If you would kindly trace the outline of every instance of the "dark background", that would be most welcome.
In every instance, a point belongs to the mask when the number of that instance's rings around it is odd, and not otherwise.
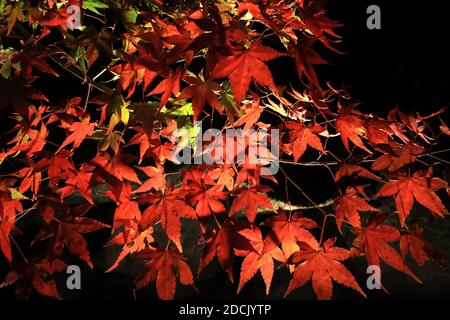
[[[344,40],[337,48],[347,53],[340,55],[323,53],[331,65],[318,67],[319,79],[331,81],[334,86],[347,88],[353,97],[361,102],[360,110],[384,115],[396,105],[405,111],[418,111],[423,114],[430,113],[448,105],[450,101],[450,83],[448,76],[450,69],[450,61],[447,43],[449,38],[448,13],[443,6],[444,1],[425,1],[418,5],[413,2],[400,0],[379,1],[353,0],[329,1],[327,8],[328,16],[343,24],[337,31]],[[137,261],[125,262],[111,274],[103,273],[118,253],[111,248],[102,249],[100,245],[95,244],[90,247],[96,270],[90,270],[77,260],[68,256],[66,261],[82,266],[83,288],[80,292],[64,291],[65,276],[61,275],[60,288],[65,299],[133,299],[131,280],[141,267]],[[370,298],[450,298],[450,273],[431,262],[421,269],[413,269],[425,283],[422,287],[399,272],[386,268],[386,282],[391,290],[391,296],[381,292],[370,292]],[[177,297],[228,299],[235,297],[236,286],[229,283],[224,272],[222,272],[215,261],[203,273],[197,282],[201,295],[197,296],[192,290],[181,286],[177,286]],[[450,260],[450,223],[439,220],[429,226],[426,235]],[[64,87],[60,86],[60,79],[48,83],[49,91],[55,91],[53,86],[61,87],[58,93],[61,97],[73,95],[85,95],[85,90],[76,78],[71,79],[69,75]],[[238,298],[264,298],[262,278],[258,275],[245,286]],[[381,30],[368,30],[366,26],[366,9],[371,3],[381,6]],[[288,273],[281,270],[275,273],[270,298],[280,298],[288,284]],[[315,197],[319,198],[327,192],[327,187],[316,183],[319,179],[311,173],[302,176],[302,180]],[[362,286],[365,278],[364,267],[365,261],[361,258],[349,266]],[[353,291],[334,284],[335,297],[346,298],[357,298]],[[294,292],[290,298],[314,298],[310,284]],[[106,243],[109,231],[100,231],[88,236],[90,243]],[[155,289],[153,285],[136,293],[138,298],[149,299],[155,297]],[[11,289],[0,290],[0,298],[13,296]],[[114,206],[104,205],[101,210],[110,215],[114,210]],[[289,74],[290,70],[276,69],[281,74]],[[287,168],[294,175],[293,168]],[[235,270],[237,280],[239,271]]]
[[[386,112],[397,105],[405,110],[425,112],[431,112],[449,104],[450,98],[450,83],[449,78],[450,64],[448,40],[449,23],[448,13],[442,1],[415,2],[401,0],[389,1],[347,0],[345,1],[329,1],[328,8],[329,16],[342,23],[339,33],[343,38],[342,48],[349,54],[335,57],[332,61],[330,78],[349,87],[353,97],[358,99],[363,103],[362,107],[371,112]],[[366,8],[373,3],[381,7],[381,30],[370,30],[366,28]]]

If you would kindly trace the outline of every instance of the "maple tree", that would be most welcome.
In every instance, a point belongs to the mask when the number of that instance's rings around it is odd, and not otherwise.
[[[210,0],[196,1],[48,0],[0,2],[0,113],[10,119],[2,129],[0,144],[0,259],[8,264],[9,272],[0,275],[0,287],[15,286],[18,297],[27,298],[33,290],[47,297],[61,298],[53,274],[65,271],[67,253],[94,269],[86,234],[109,228],[110,238],[106,245],[120,248],[106,272],[113,272],[130,257],[146,262],[133,284],[138,290],[154,282],[159,299],[175,299],[178,284],[193,287],[207,266],[216,258],[231,282],[235,282],[234,269],[240,269],[236,294],[259,272],[269,295],[274,273],[284,267],[292,279],[285,285],[285,296],[310,282],[318,299],[333,298],[333,282],[346,286],[366,298],[360,279],[354,276],[346,262],[366,256],[367,264],[384,267],[380,261],[421,283],[405,259],[409,255],[420,267],[430,260],[442,262],[437,252],[422,234],[423,228],[411,216],[415,203],[432,213],[426,219],[444,219],[448,214],[444,199],[450,188],[442,167],[426,160],[436,159],[445,164],[438,139],[448,139],[450,132],[444,121],[445,108],[427,116],[394,109],[386,116],[359,111],[357,103],[345,92],[320,79],[320,68],[328,62],[318,53],[323,49],[338,54],[338,23],[326,17],[324,0]],[[172,135],[179,128],[195,134],[197,121],[216,129],[242,129],[248,142],[237,145],[238,152],[247,155],[237,163],[181,164],[173,154],[181,146],[192,146],[190,139],[178,141]],[[337,188],[334,199],[325,205],[316,202],[283,169],[283,165],[323,168]],[[279,156],[263,149],[267,157],[278,156],[280,175],[270,176],[262,174],[263,163],[249,163],[249,150],[263,139],[249,129],[278,129],[281,133],[277,141],[268,141],[281,147]],[[66,73],[78,79],[86,95],[71,95],[58,102],[51,99],[52,89],[38,80],[61,77]],[[286,58],[296,66],[297,83],[278,84],[272,62]],[[187,255],[184,223],[197,226],[200,234],[195,244],[201,252],[195,259]],[[67,5],[78,5],[82,10],[82,25],[73,30],[67,27]],[[227,151],[223,140],[216,140],[194,152],[217,157]],[[303,211],[290,204],[287,188],[295,190],[312,205]],[[274,185],[285,183],[287,203],[280,207],[272,198]],[[101,200],[115,204],[113,216],[108,218],[100,208]],[[72,199],[80,196],[83,203],[74,205]],[[33,230],[23,224],[32,219]]]

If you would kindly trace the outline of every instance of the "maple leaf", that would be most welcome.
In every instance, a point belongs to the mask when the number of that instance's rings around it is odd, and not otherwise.
[[[314,37],[306,36],[302,34],[298,34],[298,39],[294,48],[294,54],[296,62],[297,70],[300,80],[304,74],[312,85],[322,92],[317,75],[312,65],[315,64],[315,65],[319,64],[320,65],[327,64],[327,61],[321,57],[318,53],[311,48],[316,40]]]
[[[235,186],[239,186],[243,183],[247,182],[249,186],[256,186],[260,184],[261,177],[272,180],[273,182],[277,183],[276,179],[270,175],[262,175],[261,172],[264,165],[260,163],[256,164],[251,164],[253,160],[249,160],[249,158],[246,154],[240,165],[241,169],[239,171],[235,182]],[[273,155],[271,155],[269,159],[273,159]],[[267,154],[267,149],[263,152]]]
[[[235,168],[226,164],[224,164],[216,168],[208,171],[208,174],[215,180],[217,180],[217,184],[225,187],[230,191],[234,188],[234,184]]]
[[[245,229],[240,231],[239,234],[250,240],[254,248],[258,248],[258,250],[252,250],[246,255],[242,264],[240,274],[240,279],[237,291],[238,294],[246,283],[253,278],[257,271],[260,270],[262,276],[266,287],[266,294],[269,294],[271,282],[273,277],[274,269],[274,259],[281,262],[285,260],[284,255],[273,239],[269,236],[263,240],[261,232],[256,226],[252,226],[252,229]]]
[[[190,172],[192,173],[185,176],[184,183],[189,186],[190,191],[189,198],[189,202],[193,205],[195,205],[195,211],[199,217],[206,217],[211,215],[211,212],[216,213],[220,213],[225,211],[225,207],[220,200],[225,200],[227,197],[226,193],[222,192],[222,186],[215,183],[211,176],[197,172]]]
[[[351,255],[350,251],[343,248],[335,247],[335,239],[331,238],[324,242],[323,247],[312,248],[307,245],[303,245],[301,250],[296,252],[288,259],[288,263],[297,265],[293,274],[287,290],[285,296],[289,295],[292,291],[304,285],[311,279],[313,289],[316,295],[319,300],[329,300],[332,296],[332,280],[340,284],[350,288],[356,291],[366,298],[366,294],[362,291],[351,272],[340,262],[347,260]]]
[[[250,222],[254,222],[257,214],[258,207],[259,207],[273,211],[275,210],[272,204],[269,199],[265,193],[271,191],[271,189],[267,187],[260,186],[258,187],[244,188],[240,190],[236,191],[238,195],[233,201],[232,205],[230,209],[229,216],[233,216],[242,209],[245,213],[247,218]]]
[[[343,178],[343,177],[355,175],[359,177],[368,178],[376,180],[382,179],[368,170],[360,166],[351,164],[345,164],[341,166],[340,166],[335,175],[335,181],[337,182]]]
[[[58,149],[56,153],[60,151],[69,144],[73,143],[73,147],[74,149],[78,148],[83,141],[87,136],[91,136],[93,134],[96,123],[89,123],[91,117],[87,116],[81,120],[83,121],[72,123],[69,129],[71,133],[64,141]]]
[[[33,242],[40,241],[50,237],[50,242],[51,254],[55,257],[60,257],[65,246],[71,254],[86,262],[90,268],[93,268],[88,249],[87,243],[82,234],[92,232],[104,228],[109,228],[109,226],[94,219],[83,216],[92,205],[80,205],[69,208],[63,204],[59,203],[55,199],[52,201],[46,201],[39,207],[41,216],[48,225],[48,227],[43,227],[37,234]]]
[[[26,192],[29,188],[34,195],[38,192],[42,179],[42,172],[38,171],[35,164],[32,160],[29,160],[28,163],[29,166],[21,169],[16,174],[23,179],[22,180],[18,189],[22,194]]]
[[[215,82],[211,80],[204,80],[199,77],[198,78],[190,76],[183,79],[191,85],[180,92],[180,96],[179,94],[178,99],[187,99],[192,98],[192,105],[194,114],[193,119],[195,123],[200,113],[203,109],[206,103],[207,103],[221,114],[223,113],[221,105],[215,92],[220,91],[221,89],[220,85]]]
[[[376,118],[368,120],[367,125],[366,138],[372,145],[383,144],[389,144],[389,139],[394,133],[390,126],[392,124],[388,121],[383,119]]]
[[[144,62],[147,58],[137,58],[130,55],[124,54],[123,57],[126,63],[116,65],[110,68],[111,71],[121,76],[117,84],[117,87],[121,93],[128,90],[127,98],[131,97],[135,91],[136,85],[143,82],[143,90],[145,91],[148,87],[151,84],[158,74],[156,71],[159,68],[149,68],[149,64]],[[91,48],[96,48],[91,45],[90,45]]]
[[[91,164],[96,166],[98,170],[102,171],[102,172],[113,176],[121,181],[125,179],[136,183],[141,184],[141,182],[136,173],[134,169],[127,165],[127,162],[133,161],[134,156],[120,152],[119,152],[112,158],[106,151],[104,154],[98,155],[90,161]]]
[[[388,148],[388,153],[382,155],[372,164],[371,169],[379,171],[379,170],[388,169],[388,171],[395,171],[401,168],[406,164],[413,163],[416,159],[418,155],[422,154],[425,150],[424,148],[418,145],[411,142],[404,145],[400,145],[392,141],[391,141]]]
[[[152,235],[153,231],[152,226],[140,232],[133,229],[128,230],[127,235],[124,235],[125,232],[120,233],[111,241],[107,244],[117,244],[124,245],[118,257],[111,267],[104,272],[110,272],[116,268],[125,257],[129,255],[143,250],[149,246],[154,240]]]
[[[169,99],[172,94],[176,96],[180,90],[180,83],[182,75],[182,71],[179,69],[174,72],[171,68],[168,77],[160,82],[151,92],[146,95],[148,96],[158,94],[162,94],[160,102],[161,107],[165,105]]]
[[[166,185],[166,181],[164,173],[164,167],[160,166],[161,167],[146,166],[148,167],[139,167],[137,168],[143,172],[143,173],[149,177],[149,179],[144,182],[140,187],[133,191],[133,193],[137,193],[146,192],[152,189],[157,190],[162,190],[164,189]]]
[[[352,141],[355,145],[369,153],[372,154],[372,153],[363,143],[360,137],[366,133],[366,129],[364,125],[362,120],[357,115],[349,113],[349,108],[341,108],[341,114],[336,120],[336,128],[340,135],[346,149],[349,151],[349,142],[348,140]]]
[[[9,237],[10,236],[10,232],[14,226],[16,220],[15,213],[16,209],[21,209],[20,202],[17,200],[11,200],[10,197],[4,195],[0,195],[0,212],[0,249],[6,259],[10,262],[12,261],[12,256],[11,245]]]
[[[353,242],[353,246],[366,254],[368,265],[375,265],[381,268],[380,259],[395,269],[406,274],[418,282],[422,283],[420,279],[416,276],[404,262],[399,253],[391,246],[389,244],[399,240],[400,238],[400,232],[393,227],[386,225],[381,225],[382,219],[386,219],[384,214],[383,216],[377,217],[376,216],[369,221],[367,226],[356,231],[360,232]]]
[[[77,257],[86,262],[91,269],[94,267],[90,259],[90,255],[88,249],[86,241],[81,234],[87,232],[94,231],[108,226],[100,223],[92,219],[85,220],[89,218],[84,218],[83,224],[79,227],[77,222],[67,223],[60,223],[59,228],[57,232],[57,237],[58,241],[62,241],[69,251],[72,254]]]
[[[2,221],[0,225],[0,248],[3,255],[10,263],[12,260],[12,255],[11,244],[9,238],[9,234],[12,227],[13,223],[6,221],[7,222]]]
[[[311,128],[306,127],[302,122],[287,121],[285,124],[286,127],[289,131],[288,135],[289,141],[292,145],[292,149],[294,156],[294,160],[297,161],[302,156],[306,149],[308,145],[313,148],[321,152],[325,152],[324,151],[322,144],[317,134],[325,130],[321,126],[316,125]]]
[[[4,8],[5,12],[5,16],[7,16],[7,31],[6,35],[10,34],[17,20],[21,22],[24,18],[23,7],[23,3],[19,2],[15,4],[10,4]]]
[[[350,187],[346,189],[346,193],[335,200],[336,212],[336,223],[340,232],[342,232],[341,228],[344,218],[352,226],[360,228],[361,226],[361,221],[359,211],[366,211],[379,212],[379,210],[371,206],[363,199],[358,196],[358,191],[354,188]]]
[[[279,215],[275,216],[264,222],[265,225],[272,227],[272,237],[276,239],[277,243],[281,244],[281,248],[285,257],[289,257],[300,248],[298,244],[299,242],[303,242],[316,249],[319,245],[315,237],[310,233],[309,229],[317,228],[319,226],[313,220],[302,217],[300,212],[296,212],[292,213],[288,216],[285,211],[281,211]]]
[[[195,219],[196,215],[194,209],[186,204],[184,200],[181,200],[188,194],[184,190],[178,189],[174,190],[173,186],[169,186],[164,192],[163,194],[147,195],[143,197],[140,201],[143,201],[153,203],[142,213],[141,225],[143,229],[145,229],[159,221],[161,222],[161,225],[170,240],[174,242],[180,252],[183,252],[181,241],[181,225],[180,218]]]
[[[200,274],[205,267],[217,256],[218,261],[227,274],[231,282],[233,282],[233,269],[234,261],[233,244],[236,233],[235,225],[230,220],[226,220],[224,224],[220,227],[218,227],[211,232],[211,234],[206,241],[206,245],[203,251],[199,264],[198,273]]]
[[[430,251],[432,251],[431,247],[422,237],[423,228],[417,225],[415,225],[407,231],[401,232],[400,245],[400,250],[404,259],[409,253],[414,260],[421,266],[425,264],[430,258]]]
[[[64,175],[65,181],[65,185],[59,191],[62,199],[72,194],[77,191],[92,204],[93,204],[92,196],[91,179],[93,175],[91,166],[82,165],[78,170],[74,167],[66,167],[66,171]]]
[[[38,170],[42,170],[45,168],[47,168],[48,177],[52,180],[62,179],[66,177],[71,174],[68,172],[74,172],[75,168],[72,162],[68,158],[72,156],[72,152],[63,150],[55,154],[50,155],[47,157],[39,161],[36,166],[37,166]]]
[[[5,277],[5,281],[7,285],[16,284],[16,291],[19,297],[22,299],[28,298],[33,288],[40,294],[57,299],[61,299],[55,282],[52,277],[55,272],[61,272],[67,270],[67,266],[60,258],[53,261],[41,260],[34,262],[18,262],[14,263],[13,268]]]
[[[327,1],[319,1],[303,0],[299,2],[302,9],[299,13],[300,21],[304,24],[303,28],[309,30],[307,31],[311,33],[319,40],[328,48],[334,51],[336,51],[329,43],[327,37],[325,37],[325,34],[329,34],[335,37],[338,37],[333,30],[333,29],[342,25],[328,18],[325,14],[324,6]]]
[[[12,63],[20,63],[24,79],[29,80],[33,80],[34,76],[32,76],[32,67],[42,72],[50,74],[54,76],[59,77],[58,73],[53,70],[44,59],[46,52],[40,52],[31,48],[25,47],[22,51],[15,54],[12,58]]]
[[[250,130],[249,129],[255,125],[259,119],[264,109],[260,107],[260,100],[259,96],[252,92],[253,100],[252,104],[247,104],[243,106],[243,110],[245,111],[245,114],[238,119],[238,120],[233,123],[233,126],[240,126],[244,124],[245,122],[244,131]]]
[[[432,173],[431,168],[427,173],[420,171],[415,172],[411,177],[401,174],[397,175],[397,179],[391,180],[384,184],[377,194],[379,197],[394,196],[398,215],[401,223],[404,227],[407,218],[413,206],[414,199],[424,207],[431,211],[432,214],[443,217],[447,212],[447,210],[440,199],[433,190],[434,186],[433,181],[437,180],[429,179]],[[439,188],[444,187],[440,184],[436,186]]]
[[[141,220],[141,212],[138,201],[132,198],[131,189],[131,185],[128,183],[123,183],[121,187],[120,194],[118,195],[113,192],[109,191],[105,194],[115,201],[117,205],[114,215],[114,220],[113,224],[112,231],[113,232],[122,225],[133,228],[137,226]]]
[[[26,158],[32,158],[36,155],[41,152],[46,144],[46,139],[48,135],[48,131],[46,126],[43,123],[40,130],[29,129],[27,132],[23,131],[18,133],[15,138],[7,144],[16,144],[6,152],[0,152],[0,162],[7,157],[13,155],[18,152],[26,152]],[[32,112],[30,109],[30,115]]]
[[[277,51],[269,47],[263,46],[260,41],[256,41],[246,50],[233,50],[233,55],[222,58],[213,69],[212,74],[213,78],[221,78],[228,77],[231,83],[236,102],[240,104],[244,97],[252,80],[261,85],[266,86],[276,91],[276,88],[272,78],[271,72],[264,62],[283,56],[284,54]]]
[[[10,181],[6,180],[4,181],[0,180],[0,252],[4,255],[6,259],[10,262],[12,261],[12,255],[10,239],[10,232],[14,227],[16,220],[16,214],[23,210],[21,202],[20,203],[21,198],[25,198],[16,189],[10,188],[14,183],[11,179]]]
[[[23,117],[28,120],[29,118],[29,108],[31,104],[32,104],[30,100],[38,100],[48,102],[47,98],[33,87],[26,83],[24,79],[20,77],[16,77],[9,81],[1,77],[0,80],[0,110],[1,110],[10,104],[16,112]]]
[[[137,254],[138,256],[148,260],[145,266],[145,270],[134,280],[134,284],[138,289],[147,286],[152,281],[156,280],[156,288],[159,299],[170,300],[174,298],[176,287],[176,283],[177,277],[181,284],[194,286],[194,282],[192,272],[188,264],[184,261],[184,257],[179,253],[173,250],[160,250],[146,249]]]
[[[133,131],[134,130],[138,132],[128,141],[128,145],[140,144],[139,145],[139,158],[141,163],[147,152],[150,149],[153,142],[154,141],[158,139],[158,137],[155,132],[151,132],[152,128],[148,134],[144,128],[137,127],[133,127]]]

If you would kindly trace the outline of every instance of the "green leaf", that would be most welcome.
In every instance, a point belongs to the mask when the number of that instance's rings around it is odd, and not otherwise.
[[[121,105],[121,119],[124,124],[127,125],[130,117],[130,109],[127,108],[130,106],[130,102],[125,102],[125,103]]]
[[[181,104],[181,107],[172,109],[169,110],[164,107],[162,110],[162,112],[168,115],[177,116],[175,117],[188,116],[193,116],[193,112],[192,103],[186,103],[184,100]]]
[[[109,8],[109,6],[100,1],[96,0],[84,0],[83,3],[83,8],[87,10],[91,11],[99,15],[103,15],[96,9],[105,9]]]
[[[9,188],[10,194],[11,194],[11,198],[12,200],[21,199],[29,199],[17,190],[13,188]]]
[[[126,21],[126,22],[131,23],[136,23],[137,16],[139,15],[139,11],[135,10],[137,9],[130,8],[129,10],[124,11],[124,17]]]

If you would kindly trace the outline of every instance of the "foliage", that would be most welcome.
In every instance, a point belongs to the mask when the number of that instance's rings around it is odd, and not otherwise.
[[[0,258],[9,262],[10,270],[1,286],[15,285],[19,297],[27,297],[33,289],[45,296],[60,298],[52,275],[65,269],[64,252],[71,254],[93,268],[85,234],[105,228],[111,228],[110,245],[121,246],[121,252],[107,272],[111,272],[130,256],[145,260],[145,268],[135,281],[135,287],[142,288],[155,281],[160,299],[173,299],[179,284],[195,287],[195,276],[216,258],[233,283],[233,268],[241,268],[237,292],[259,271],[269,292],[276,264],[292,273],[286,295],[310,281],[318,299],[332,299],[332,281],[348,287],[366,297],[363,288],[346,266],[346,261],[366,255],[368,265],[380,265],[382,261],[420,283],[404,259],[409,253],[419,265],[439,257],[421,235],[421,228],[411,216],[412,205],[419,204],[428,209],[432,218],[443,218],[447,211],[441,199],[449,183],[439,178],[443,170],[426,162],[438,158],[438,137],[449,135],[449,129],[440,118],[445,109],[431,115],[409,114],[395,108],[386,116],[361,112],[348,94],[319,79],[321,65],[328,63],[318,52],[339,53],[335,45],[341,40],[335,32],[339,24],[326,17],[323,0],[205,0],[201,1],[48,0],[44,1],[1,1],[1,48],[0,111],[12,119],[10,127],[3,126],[0,154]],[[178,146],[171,133],[181,127],[195,133],[193,122],[199,120],[204,128],[264,128],[281,130],[280,145],[281,176],[261,176],[262,163],[204,164],[184,166],[177,162],[172,151]],[[331,206],[320,206],[286,174],[285,164],[297,166],[319,166],[328,171],[336,186],[336,196]],[[311,202],[316,214],[308,215],[289,206],[275,208],[268,195],[277,179]],[[78,77],[86,90],[86,96],[69,96],[62,104],[47,98],[52,90],[41,80],[65,75]],[[185,219],[195,223],[203,233],[197,242],[202,251],[201,259],[194,263],[186,259],[182,223]],[[291,84],[279,84],[273,63],[281,59],[296,66],[297,80]],[[115,203],[114,219],[108,224],[96,201],[100,186],[106,186],[100,193]],[[67,5],[82,5],[82,25],[73,30],[67,28]],[[75,193],[85,198],[85,204],[71,205],[70,199]],[[396,201],[394,210],[384,206],[380,200],[388,197]],[[30,218],[37,227],[34,231],[19,229]],[[97,151],[86,159],[86,149]],[[197,272],[191,266],[199,264]]]

